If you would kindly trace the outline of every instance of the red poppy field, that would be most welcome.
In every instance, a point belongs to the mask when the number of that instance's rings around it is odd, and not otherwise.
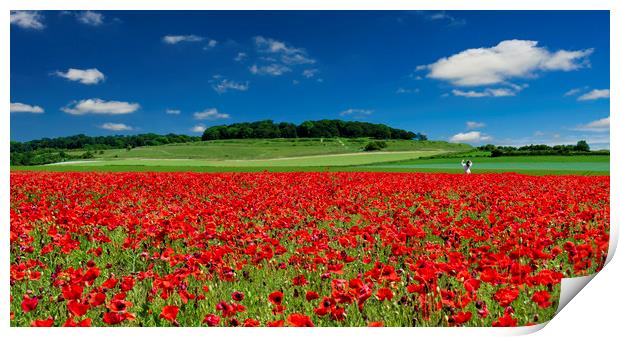
[[[561,278],[591,274],[604,266],[609,239],[610,177],[566,176],[530,176],[515,174],[462,175],[407,173],[231,173],[211,174],[189,173],[57,173],[11,172],[10,272],[12,326],[513,326],[542,323],[552,318],[558,303]]]

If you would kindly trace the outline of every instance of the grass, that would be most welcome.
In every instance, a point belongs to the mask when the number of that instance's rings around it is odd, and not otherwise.
[[[213,160],[255,160],[336,154],[359,153],[370,140],[366,138],[356,138],[352,139],[340,138],[302,138],[300,139],[254,139],[222,140],[153,146],[138,147],[130,150],[122,149],[103,150],[101,154],[96,150],[94,159],[105,160],[146,158],[151,159],[190,159]],[[390,152],[417,151],[440,151],[434,153],[455,152],[463,152],[472,149],[469,145],[451,143],[439,141],[420,141],[388,140],[386,151]],[[69,151],[70,154],[79,155],[85,151]]]
[[[434,141],[416,141],[388,140],[386,151],[364,152],[360,149],[371,140],[367,138],[347,139],[329,139],[271,139],[225,140],[156,146],[140,147],[130,150],[120,149],[97,151],[93,160],[38,166],[12,167],[11,170],[56,171],[157,171],[161,172],[184,171],[207,172],[247,172],[268,171],[277,172],[300,171],[374,171],[397,172],[433,172],[462,173],[460,158],[433,158],[444,155],[462,155],[464,159],[474,160],[473,173],[501,172],[515,172],[533,175],[609,175],[609,156],[534,156],[480,157],[489,154],[472,150],[472,146]],[[79,150],[71,153],[79,155]]]

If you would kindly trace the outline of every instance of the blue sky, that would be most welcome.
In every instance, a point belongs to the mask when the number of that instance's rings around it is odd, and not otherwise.
[[[19,141],[76,134],[101,135],[147,133],[176,133],[200,135],[203,128],[219,124],[266,119],[295,122],[313,119],[342,119],[375,122],[426,134],[429,138],[477,144],[522,145],[532,143],[562,144],[585,139],[595,148],[609,148],[609,13],[605,11],[228,11],[55,11],[23,12],[11,12],[11,139]]]

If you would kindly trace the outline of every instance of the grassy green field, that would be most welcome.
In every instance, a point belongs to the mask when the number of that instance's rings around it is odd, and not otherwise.
[[[129,150],[120,149],[97,151],[94,158],[90,160],[59,163],[39,166],[12,167],[13,170],[76,171],[184,171],[211,172],[251,172],[268,170],[276,172],[297,171],[376,171],[399,172],[435,172],[462,173],[459,155],[472,156],[472,147],[468,145],[429,141],[411,141],[395,140],[387,141],[387,149],[375,152],[365,152],[361,149],[370,140],[363,138],[357,139],[276,139],[254,140],[226,140],[140,147]],[[515,172],[534,175],[556,174],[609,175],[609,156],[538,156],[516,157],[479,157],[474,155],[472,171],[476,173],[493,172]],[[456,158],[427,158],[431,156],[456,154]],[[78,150],[71,154],[80,154]]]

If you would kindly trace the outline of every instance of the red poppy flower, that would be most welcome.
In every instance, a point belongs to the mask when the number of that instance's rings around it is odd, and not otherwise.
[[[217,326],[220,324],[220,320],[221,320],[219,316],[212,314],[207,314],[203,320],[202,322],[207,324],[208,326],[212,327]]]
[[[279,305],[282,303],[283,297],[283,293],[279,291],[275,291],[268,295],[269,300],[272,304]]]
[[[536,291],[532,297],[532,301],[536,303],[542,308],[547,308],[552,305],[552,304],[551,300],[550,302],[551,296],[548,292],[543,290],[543,291]]]
[[[305,296],[305,297],[307,301],[311,301],[319,298],[319,294],[313,291],[308,291]]]
[[[275,321],[270,321],[266,323],[267,327],[283,327],[284,325],[284,320],[277,320]]]
[[[173,306],[164,306],[161,313],[159,317],[167,320],[173,323],[176,319],[179,309],[177,306],[171,305]]]
[[[497,291],[494,296],[494,299],[499,302],[499,304],[503,307],[505,307],[511,304],[519,295],[519,291],[517,288],[513,288],[509,287],[510,288],[504,288]]]
[[[233,300],[238,301],[240,301],[244,299],[244,294],[240,292],[236,291],[234,292],[233,292],[231,296]]]
[[[382,301],[388,299],[386,300],[391,301],[393,297],[394,296],[392,291],[390,289],[386,288],[382,288],[377,291],[377,297],[379,301]]]
[[[493,327],[513,327],[517,326],[517,320],[515,320],[512,316],[508,314],[504,314],[504,315],[494,322],[492,324]]]
[[[258,320],[250,318],[247,318],[244,322],[243,326],[246,327],[256,327],[260,326],[260,322]]]
[[[296,327],[313,327],[314,325],[309,317],[305,315],[298,313],[294,313],[290,315],[289,315],[287,319],[288,323],[293,326]]]
[[[82,304],[74,300],[70,300],[67,304],[68,311],[73,315],[76,316],[83,316],[88,311],[89,307],[87,304]]]
[[[375,321],[373,322],[369,322],[367,326],[370,327],[384,327],[384,323],[380,321]]]
[[[45,320],[36,320],[32,321],[31,326],[34,327],[51,327],[53,326],[54,320],[53,318],[49,318]]]
[[[87,318],[83,320],[76,322],[75,323],[74,318],[69,318],[65,323],[63,326],[64,327],[90,327],[92,323],[92,322],[91,318]]]
[[[37,296],[31,297],[28,295],[24,295],[23,300],[21,304],[21,307],[24,313],[27,313],[31,311],[35,310],[38,304],[38,300]]]

